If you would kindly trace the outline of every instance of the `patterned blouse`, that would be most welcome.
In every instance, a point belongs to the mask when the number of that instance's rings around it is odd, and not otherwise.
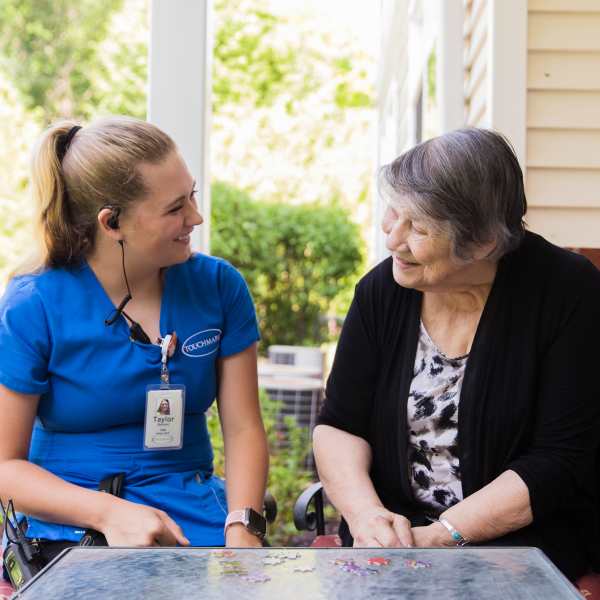
[[[459,399],[468,355],[449,359],[435,345],[421,322],[414,372],[408,400],[409,458],[410,479],[415,498],[432,509],[432,513],[437,515],[463,499],[457,446],[457,424]]]

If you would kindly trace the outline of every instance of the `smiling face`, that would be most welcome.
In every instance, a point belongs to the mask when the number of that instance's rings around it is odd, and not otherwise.
[[[186,261],[191,255],[190,235],[194,227],[202,223],[203,219],[197,209],[195,183],[181,156],[177,151],[173,151],[159,164],[142,163],[137,168],[143,179],[148,192],[139,202],[134,203],[126,213],[119,219],[120,231],[127,245],[127,259],[155,267],[161,268]]]
[[[389,200],[382,223],[382,228],[386,236],[386,246],[392,254],[393,262],[393,275],[396,282],[403,287],[416,289],[422,291],[442,291],[451,290],[464,284],[468,278],[465,276],[473,264],[460,261],[453,255],[450,237],[443,227],[417,215],[411,208],[410,197]]]
[[[166,399],[162,399],[159,406],[158,411],[161,414],[165,415],[169,415],[170,413],[170,405],[168,400]]]

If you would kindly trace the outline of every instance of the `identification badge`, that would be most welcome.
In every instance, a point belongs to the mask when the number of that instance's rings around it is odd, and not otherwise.
[[[183,432],[185,409],[185,386],[177,384],[163,384],[149,385],[146,389],[146,410],[144,434],[144,450],[171,450],[180,449],[183,444]]]

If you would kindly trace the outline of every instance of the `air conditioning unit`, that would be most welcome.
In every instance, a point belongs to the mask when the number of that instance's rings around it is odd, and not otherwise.
[[[270,363],[278,365],[286,365],[300,369],[306,370],[306,374],[311,377],[323,378],[324,365],[324,355],[321,349],[317,347],[294,346],[280,345],[269,346],[268,353]]]
[[[307,450],[306,468],[314,469],[314,463],[311,449],[312,445],[312,432],[316,424],[316,419],[324,399],[323,387],[320,380],[308,377],[287,378],[281,377],[259,377],[259,386],[264,389],[271,399],[279,402],[280,407],[277,419],[277,427],[279,435],[278,447],[283,450],[289,446],[289,429],[285,417],[292,417],[296,426],[305,430]]]

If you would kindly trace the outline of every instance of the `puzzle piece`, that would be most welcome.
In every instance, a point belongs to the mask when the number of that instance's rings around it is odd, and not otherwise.
[[[247,570],[240,561],[222,561],[220,564],[222,571],[221,571],[223,575],[247,575]]]
[[[282,564],[285,562],[283,559],[274,557],[265,557],[262,561],[264,565],[274,566]]]
[[[314,572],[316,568],[312,567],[295,567],[293,571],[299,573],[307,573]]]
[[[353,562],[345,565],[341,566],[341,570],[359,576],[365,576],[373,574],[368,570],[360,566]]]
[[[372,557],[368,559],[368,564],[371,565],[383,566],[387,566],[389,565],[391,561],[390,560],[383,557]]]
[[[271,580],[271,579],[268,575],[260,574],[255,574],[251,575],[246,575],[242,577],[242,579],[250,583],[265,583]]]
[[[213,556],[217,557],[218,558],[230,558],[234,556],[235,556],[235,552],[231,550],[218,550],[213,552]]]
[[[406,561],[405,559],[405,566],[414,569],[430,568],[432,565],[430,562],[411,559],[407,559]]]

